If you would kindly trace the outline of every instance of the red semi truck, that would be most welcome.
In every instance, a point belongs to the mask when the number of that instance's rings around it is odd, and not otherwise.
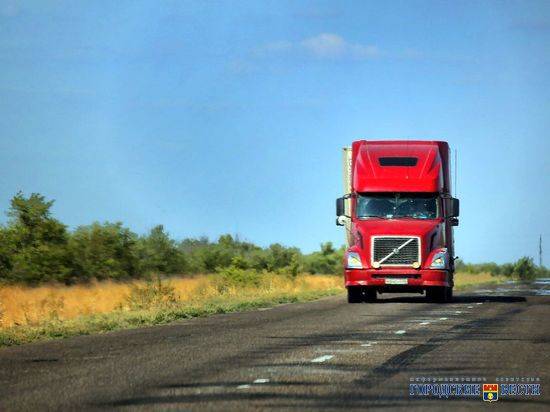
[[[424,293],[430,301],[447,302],[452,300],[454,261],[453,227],[458,225],[459,201],[451,196],[450,167],[450,152],[448,143],[441,141],[371,141],[359,140],[343,150],[345,195],[336,201],[337,224],[346,227],[348,247],[344,256],[344,273],[349,303],[377,300],[377,293]]]

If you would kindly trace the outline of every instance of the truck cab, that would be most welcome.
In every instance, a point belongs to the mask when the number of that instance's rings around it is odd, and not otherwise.
[[[344,148],[344,196],[336,200],[337,225],[345,226],[348,247],[344,256],[344,277],[350,303],[376,300],[378,293],[424,293],[430,301],[447,302],[452,300],[454,264],[454,253],[453,230],[458,225],[459,201],[451,196],[450,167],[450,151],[446,141],[371,141],[361,140],[353,142],[351,148]]]

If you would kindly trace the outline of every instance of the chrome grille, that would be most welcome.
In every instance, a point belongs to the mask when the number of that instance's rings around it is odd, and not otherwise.
[[[419,238],[415,237],[373,237],[373,248],[372,252],[373,262],[378,262],[382,265],[399,265],[412,266],[414,262],[420,262],[420,257]]]

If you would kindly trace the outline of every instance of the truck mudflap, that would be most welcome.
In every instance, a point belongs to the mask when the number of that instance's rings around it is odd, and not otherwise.
[[[397,290],[402,291],[421,289],[428,287],[453,287],[453,281],[451,272],[443,270],[433,270],[429,269],[419,270],[407,270],[397,271],[393,270],[389,271],[382,270],[356,269],[350,270],[346,269],[344,272],[345,276],[345,287],[356,286],[370,286]]]

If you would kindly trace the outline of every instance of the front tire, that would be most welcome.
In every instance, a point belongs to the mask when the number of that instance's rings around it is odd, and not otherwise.
[[[364,291],[363,300],[365,302],[375,302],[377,299],[377,293],[375,288],[373,287],[366,287]]]
[[[446,297],[445,299],[447,303],[451,303],[453,300],[453,287],[446,287]]]
[[[429,302],[440,303],[448,303],[452,301],[452,287],[431,287],[426,289],[426,297]]]
[[[362,298],[362,292],[361,287],[356,287],[351,286],[347,288],[347,293],[348,303],[361,303],[363,299]]]

